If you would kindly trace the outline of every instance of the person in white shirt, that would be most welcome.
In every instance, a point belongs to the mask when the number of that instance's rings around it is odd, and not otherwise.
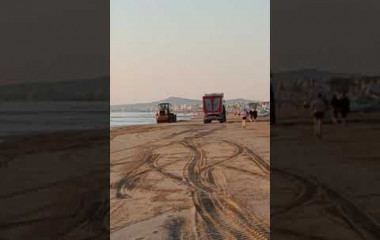
[[[324,117],[325,109],[326,111],[326,106],[321,93],[319,93],[316,99],[313,100],[311,105],[313,113],[314,121],[314,134],[321,139],[322,137],[322,122]]]
[[[240,113],[240,116],[242,120],[242,128],[246,129],[246,120],[248,115],[247,110],[243,109]]]

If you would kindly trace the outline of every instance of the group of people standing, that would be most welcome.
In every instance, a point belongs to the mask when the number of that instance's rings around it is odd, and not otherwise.
[[[321,93],[319,93],[316,99],[313,100],[311,105],[313,113],[314,121],[314,133],[316,137],[322,138],[322,125],[325,114],[328,110],[331,110],[332,122],[337,125],[338,121],[339,115],[341,116],[341,121],[343,126],[345,127],[348,114],[350,111],[350,101],[346,94],[347,93],[343,93],[339,99],[337,94],[333,94],[331,101],[329,102],[324,99]]]
[[[242,109],[244,110],[240,111],[240,116],[242,120],[242,128],[246,129],[246,120],[248,119],[252,122],[256,122],[256,121],[258,114],[257,109],[250,109],[249,111],[246,109]]]

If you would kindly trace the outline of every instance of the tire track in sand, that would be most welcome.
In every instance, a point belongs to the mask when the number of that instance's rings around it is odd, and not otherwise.
[[[295,199],[285,206],[281,207],[278,211],[271,213],[271,218],[276,217],[299,207],[305,206],[306,203],[318,198],[325,199],[330,207],[333,207],[335,215],[345,221],[349,229],[359,235],[363,239],[380,239],[380,227],[378,223],[361,209],[348,199],[319,181],[315,178],[309,178],[301,176],[297,174],[275,168],[272,168],[272,171],[296,182],[300,183],[304,186],[301,191]],[[332,211],[324,210],[325,215]],[[279,229],[279,232],[284,231],[284,229]],[[323,209],[327,209],[326,205]],[[330,216],[324,216],[327,218]]]
[[[245,209],[232,199],[224,192],[220,192],[221,186],[217,183],[220,177],[216,175],[212,165],[206,167],[206,159],[200,147],[195,143],[195,139],[201,138],[226,126],[223,126],[209,130],[201,129],[197,131],[190,137],[186,137],[180,143],[189,150],[190,156],[186,165],[183,170],[183,179],[166,172],[163,165],[158,165],[157,160],[160,154],[154,154],[151,152],[142,160],[127,174],[115,184],[118,197],[128,197],[122,189],[131,190],[138,185],[137,183],[143,181],[144,174],[153,170],[181,184],[186,184],[190,189],[195,213],[193,226],[180,224],[182,229],[187,228],[190,232],[191,226],[199,239],[244,239],[269,239],[269,227],[260,221],[256,216]],[[240,145],[224,141],[228,144],[232,145],[235,149],[234,154],[223,159],[216,164],[233,159],[240,155],[244,152],[245,148]],[[175,227],[179,224],[174,224],[171,228],[169,236],[173,238],[178,237]],[[182,231],[180,239],[185,239],[188,233]],[[166,143],[165,146],[158,146],[157,148],[169,146]],[[264,164],[258,160],[257,165]]]
[[[188,183],[192,186],[192,196],[194,205],[196,210],[197,226],[196,225],[198,236],[202,239],[269,239],[269,231],[268,227],[251,214],[249,214],[230,198],[227,195],[221,194],[215,189],[209,186],[214,183],[212,173],[207,174],[207,179],[201,173],[201,167],[204,163],[205,159],[201,150],[194,141],[194,139],[188,139],[182,143],[194,154],[184,169],[184,177]],[[204,229],[205,233],[198,230],[200,229]]]

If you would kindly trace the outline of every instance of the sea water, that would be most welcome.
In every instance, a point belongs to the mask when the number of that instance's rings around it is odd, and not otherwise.
[[[100,129],[136,125],[156,124],[154,112],[110,112],[110,105],[106,102],[0,102],[0,143],[9,138],[26,135],[43,134],[65,131]],[[177,120],[189,120],[192,115],[188,113],[177,113]]]
[[[53,133],[57,132],[82,130],[103,129],[109,125],[109,104],[106,102],[0,102],[0,142],[11,137],[28,135]]]
[[[155,113],[156,112],[111,112],[110,117],[110,125],[111,129],[117,127],[127,126],[138,125],[151,125],[156,124]],[[190,120],[191,114],[192,113],[176,113],[177,117],[177,121],[186,120]]]

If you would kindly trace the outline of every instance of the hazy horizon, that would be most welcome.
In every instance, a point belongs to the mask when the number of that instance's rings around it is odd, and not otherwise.
[[[111,5],[111,105],[148,102],[165,99],[171,96],[193,99],[201,99],[203,94],[213,92],[224,92],[226,99],[243,98],[253,100],[269,100],[270,45],[269,2],[264,0],[252,1],[241,0],[232,2],[223,0],[219,1],[214,0],[206,1],[195,0],[190,2],[168,0],[156,1],[148,0],[144,1],[114,0]]]
[[[342,73],[368,75],[380,75],[380,70],[378,62],[380,49],[380,33],[377,25],[372,23],[378,21],[377,16],[380,9],[380,5],[375,1],[341,0],[324,1],[316,0],[303,1],[301,0],[289,0],[285,1],[276,1],[271,7],[271,67],[274,72],[282,71],[286,71],[290,69],[310,68],[327,70],[331,72]],[[341,12],[344,4],[344,15]]]
[[[141,102],[127,103],[123,103],[117,104],[119,103],[113,104],[111,102],[111,106],[121,105],[136,104],[147,104],[155,102],[157,102],[171,98],[177,98],[191,100],[197,100],[202,101],[202,97],[201,99],[196,99],[183,97],[177,96],[169,96],[164,99],[156,99],[151,101],[145,102]],[[241,98],[225,98],[226,101],[234,100],[239,99],[243,99],[249,101],[270,101],[268,100],[253,99]]]

